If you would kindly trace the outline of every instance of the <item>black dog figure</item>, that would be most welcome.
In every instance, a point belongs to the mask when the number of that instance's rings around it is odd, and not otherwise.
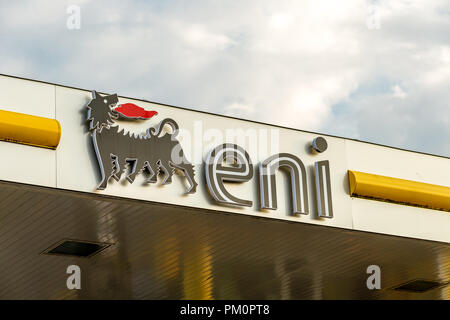
[[[145,181],[155,183],[160,169],[165,173],[163,184],[167,184],[171,182],[174,169],[182,170],[190,185],[186,193],[196,193],[197,183],[194,178],[194,167],[185,157],[179,141],[175,139],[179,129],[177,124],[174,120],[167,118],[161,121],[157,128],[148,128],[145,135],[127,134],[116,125],[115,121],[119,115],[112,109],[118,102],[117,94],[102,96],[93,90],[91,101],[87,104],[88,112],[89,129],[92,133],[93,142],[101,174],[102,180],[97,189],[102,190],[106,188],[109,179],[113,177],[116,181],[120,180],[122,172],[121,165],[129,164],[131,171],[126,177],[131,184],[140,171],[145,171],[151,176]],[[172,133],[165,133],[160,137],[163,128],[166,124],[172,127]]]

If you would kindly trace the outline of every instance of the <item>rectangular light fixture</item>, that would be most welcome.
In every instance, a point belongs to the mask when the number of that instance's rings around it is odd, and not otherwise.
[[[0,110],[0,140],[17,143],[52,149],[56,149],[59,143],[61,135],[61,128],[60,124],[57,120],[48,118],[19,113],[8,111]]]
[[[442,284],[436,281],[432,281],[420,279],[416,279],[393,288],[394,290],[411,292],[414,293],[423,293],[438,287],[442,285]]]
[[[349,170],[348,174],[350,190],[350,195],[356,197],[360,197],[393,202],[395,203],[416,206],[445,211],[450,211],[450,187],[443,186],[413,181],[372,174]]]
[[[83,257],[91,257],[111,245],[107,243],[102,243],[86,241],[74,240],[67,239],[59,242],[43,252],[45,254],[62,255],[68,256]]]

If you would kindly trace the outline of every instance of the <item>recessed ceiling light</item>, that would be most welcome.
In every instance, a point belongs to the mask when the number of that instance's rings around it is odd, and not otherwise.
[[[45,254],[62,255],[68,256],[85,257],[90,257],[98,253],[106,248],[112,244],[107,243],[103,243],[93,242],[87,241],[73,240],[66,239],[59,242],[43,252]]]
[[[395,290],[402,291],[406,291],[416,293],[422,293],[433,289],[438,287],[442,285],[443,284],[436,281],[432,281],[420,279],[416,279],[393,288]]]

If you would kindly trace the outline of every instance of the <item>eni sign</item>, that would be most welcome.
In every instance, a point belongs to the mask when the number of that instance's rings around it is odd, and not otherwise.
[[[247,182],[253,178],[253,165],[247,152],[238,145],[226,143],[218,146],[209,153],[205,165],[205,172],[207,184],[210,194],[218,203],[239,206],[252,206],[253,201],[245,199],[240,199],[230,194],[225,187],[224,182]],[[276,171],[280,169],[286,170],[290,175],[291,195],[293,214],[309,214],[308,186],[305,167],[303,163],[297,156],[287,153],[279,153],[269,157],[259,164],[260,205],[262,209],[277,210]],[[315,162],[315,181],[318,216],[322,218],[333,218],[329,160]],[[228,166],[222,165],[231,160],[235,165]],[[326,142],[323,138],[319,138],[322,144]],[[312,144],[318,143],[317,138]]]
[[[101,176],[101,180],[96,189],[102,190],[106,188],[110,177],[118,181],[127,165],[130,169],[125,178],[132,184],[137,174],[141,172],[148,175],[146,183],[155,183],[160,172],[164,175],[163,185],[170,183],[175,169],[182,171],[189,184],[186,194],[194,194],[198,185],[195,178],[194,166],[186,158],[180,143],[176,138],[180,128],[175,120],[168,118],[162,120],[156,128],[150,127],[144,135],[131,134],[119,129],[116,120],[123,117],[128,121],[136,119],[143,120],[149,119],[158,113],[154,111],[148,111],[136,105],[129,103],[118,105],[118,98],[116,94],[103,96],[93,90],[91,101],[87,104],[88,111],[87,120]],[[223,143],[209,152],[204,165],[207,187],[212,197],[218,204],[251,207],[254,201],[248,199],[241,199],[229,192],[224,182],[235,182],[244,183],[250,181],[254,174],[254,168],[248,152],[237,144]],[[259,164],[258,171],[260,202],[261,209],[277,210],[278,204],[276,188],[276,173],[279,169],[287,171],[290,178],[292,214],[309,215],[309,206],[307,176],[305,165],[297,156],[289,153],[277,153],[267,158]],[[333,212],[329,160],[315,162],[315,199],[319,218],[333,218]],[[327,149],[327,142],[323,137],[317,137],[311,145],[315,151],[321,153]],[[165,133],[162,128],[167,125],[171,127],[171,133]]]

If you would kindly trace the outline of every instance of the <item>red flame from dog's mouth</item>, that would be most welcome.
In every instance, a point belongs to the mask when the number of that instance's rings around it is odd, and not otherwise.
[[[114,111],[127,118],[134,119],[149,119],[158,114],[158,112],[154,111],[148,111],[143,108],[136,105],[132,103],[126,103],[120,105],[114,109]]]

